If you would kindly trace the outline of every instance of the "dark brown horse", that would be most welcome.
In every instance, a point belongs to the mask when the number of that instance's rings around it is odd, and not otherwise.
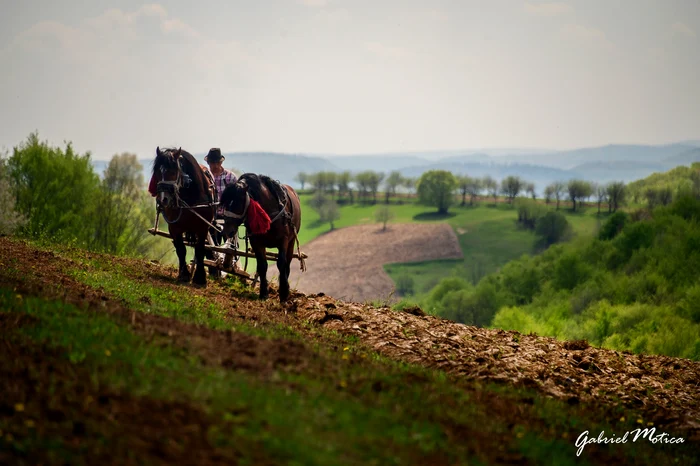
[[[196,267],[193,279],[194,284],[206,285],[206,273],[204,268],[205,244],[209,228],[214,219],[215,209],[211,192],[212,182],[205,171],[191,154],[181,149],[168,148],[161,150],[158,146],[153,164],[153,173],[149,190],[156,198],[156,203],[168,225],[168,230],[174,244],[179,261],[178,282],[189,282],[191,277],[186,264],[186,248],[182,234],[194,235],[196,241],[194,250]]]
[[[247,173],[241,176],[236,183],[229,184],[221,195],[220,204],[224,206],[224,233],[228,236],[234,235],[241,224],[245,225],[257,263],[257,273],[260,280],[260,299],[268,299],[268,293],[266,248],[276,248],[278,252],[277,267],[279,271],[279,295],[281,303],[289,298],[289,278],[291,262],[293,258],[294,246],[301,223],[301,210],[299,197],[292,187],[280,184],[263,175]],[[300,259],[304,271],[304,259]]]

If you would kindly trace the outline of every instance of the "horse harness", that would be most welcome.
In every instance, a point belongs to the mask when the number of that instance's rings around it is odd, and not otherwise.
[[[287,207],[289,199],[289,194],[284,186],[280,186],[284,193],[285,197],[285,203],[279,211],[275,216],[270,219],[270,225],[280,218],[284,216],[288,221],[291,225],[292,218],[292,214],[288,211]],[[246,190],[246,196],[245,205],[242,214],[236,214],[228,210],[224,210],[224,216],[239,220],[243,223],[247,217],[247,214],[250,203],[250,195]],[[247,233],[246,235],[246,239],[251,235]]]
[[[202,204],[193,206],[189,206],[179,195],[179,190],[183,187],[187,187],[192,181],[191,177],[182,169],[181,160],[177,160],[177,178],[173,181],[166,181],[162,180],[157,183],[157,192],[167,192],[173,195],[176,201],[176,207],[179,208],[179,213],[176,219],[171,221],[166,217],[164,209],[157,203],[157,213],[161,213],[166,223],[171,224],[177,223],[181,217],[183,208],[189,210],[197,216],[208,225],[220,233],[224,229],[216,225],[214,225],[193,209],[205,207],[210,207],[218,205],[218,203],[211,202],[207,204]],[[165,168],[161,166],[161,175],[165,173]]]

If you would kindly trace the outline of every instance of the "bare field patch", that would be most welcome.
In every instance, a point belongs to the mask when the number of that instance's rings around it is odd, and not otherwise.
[[[345,228],[327,233],[302,247],[302,251],[309,255],[306,272],[302,273],[294,260],[290,277],[291,286],[304,293],[321,293],[348,301],[362,302],[375,299],[386,299],[394,288],[393,282],[383,269],[383,264],[445,259],[458,259],[463,257],[456,234],[450,226],[444,223],[438,224],[388,224],[386,231],[382,231],[382,227],[377,225],[364,225]]]

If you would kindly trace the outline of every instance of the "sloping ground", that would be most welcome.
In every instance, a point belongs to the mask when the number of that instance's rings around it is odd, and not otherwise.
[[[640,416],[635,425],[656,427],[660,431],[681,433],[687,442],[700,442],[700,363],[661,356],[640,356],[587,347],[584,342],[559,342],[553,339],[471,327],[428,316],[415,309],[409,313],[336,300],[328,296],[295,294],[291,303],[281,307],[274,299],[264,302],[251,299],[214,281],[206,289],[184,286],[190,295],[221,305],[228,320],[269,328],[281,324],[296,329],[308,342],[318,341],[320,328],[355,337],[360,343],[390,358],[446,371],[456,386],[478,380],[528,387],[586,410],[604,409],[614,425],[618,407],[630,408]],[[38,348],[22,341],[0,339],[0,393],[0,424],[21,412],[33,416],[13,431],[14,436],[31,436],[32,429],[43,435],[55,435],[67,422],[78,452],[88,437],[115,439],[116,443],[92,453],[91,459],[108,462],[114,451],[157,459],[156,463],[177,463],[186,451],[203,463],[234,463],[243,452],[236,449],[214,450],[207,429],[220,422],[194,405],[131,396],[81,383],[94,376],[54,355],[50,348]],[[237,332],[216,330],[142,312],[99,287],[93,287],[77,281],[68,270],[90,266],[7,238],[0,238],[0,286],[12,289],[20,296],[44,296],[68,302],[97,314],[107,313],[152,341],[173,344],[195,354],[205,365],[243,371],[267,381],[276,380],[278,370],[294,373],[312,372],[329,384],[340,379],[338,364],[369,364],[366,353],[347,356],[341,345],[342,360],[329,360],[297,341],[254,337]],[[87,261],[101,261],[102,267],[126,274],[132,284],[151,283],[168,292],[184,289],[174,283],[175,269],[152,263],[77,252]],[[455,449],[461,444],[487,463],[528,463],[520,456],[497,448],[517,434],[507,428],[500,437],[478,436],[478,429],[465,431],[463,425],[446,426]],[[504,399],[485,400],[482,395],[475,400],[487,406],[492,416],[509,417],[508,422],[530,426],[544,420],[528,415],[527,399],[509,404]],[[0,310],[0,333],[4,338],[14,327],[31,324],[27,318]],[[384,385],[370,379],[368,403],[381,395]],[[623,450],[611,447],[612,456],[601,457],[618,464],[630,461],[618,456]],[[414,464],[449,464],[448,459],[432,456]],[[179,443],[171,444],[161,433],[173,432]],[[580,433],[589,426],[571,425],[569,431]],[[7,432],[0,432],[0,446],[10,437]],[[0,463],[14,459],[0,452]],[[263,451],[255,464],[268,462]],[[441,403],[455,403],[440,393]],[[44,419],[44,423],[29,424],[30,419]],[[406,380],[407,387],[421,382]],[[463,404],[457,404],[460,412],[468,408]],[[148,305],[148,295],[139,300]],[[587,446],[591,453],[600,451]],[[640,459],[631,462],[648,464]]]
[[[349,227],[327,233],[305,245],[301,250],[309,255],[308,270],[302,273],[294,260],[292,264],[290,279],[291,286],[304,293],[324,293],[343,300],[363,302],[370,300],[387,299],[394,288],[394,283],[384,270],[383,265],[388,263],[421,261],[443,259],[459,259],[463,257],[456,234],[448,224],[389,224],[385,232],[379,225],[366,225]]]
[[[585,400],[614,404],[619,402],[647,413],[647,421],[687,429],[695,439],[700,439],[700,362],[655,355],[636,355],[591,347],[584,341],[563,342],[550,338],[510,331],[485,329],[456,323],[431,316],[417,316],[384,308],[379,309],[352,303],[342,303],[328,297],[314,295],[296,300],[297,315],[343,333],[355,335],[379,352],[393,358],[441,369],[448,373],[463,377],[511,383],[535,388],[547,394],[575,404]]]

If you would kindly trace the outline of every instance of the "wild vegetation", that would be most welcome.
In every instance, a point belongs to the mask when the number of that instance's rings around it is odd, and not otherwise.
[[[25,141],[14,148],[10,156],[0,157],[0,196],[8,200],[1,205],[3,210],[1,223],[3,232],[36,238],[47,238],[53,241],[73,244],[92,250],[139,257],[161,257],[167,249],[165,242],[150,235],[146,231],[152,224],[154,211],[152,199],[144,189],[143,168],[133,153],[114,154],[101,180],[93,171],[90,153],[77,154],[69,142],[63,150],[40,140],[37,133],[31,133]]]

